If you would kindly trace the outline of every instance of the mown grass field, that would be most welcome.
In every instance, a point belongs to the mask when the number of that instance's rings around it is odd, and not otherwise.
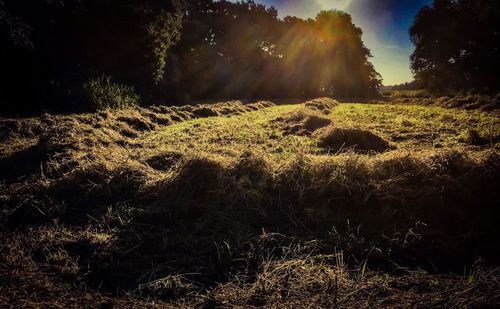
[[[46,116],[29,120],[1,120],[0,170],[3,180],[0,187],[2,244],[0,254],[0,305],[34,306],[199,307],[334,307],[349,308],[372,307],[494,307],[500,305],[499,237],[500,118],[498,112],[391,103],[338,103],[325,97],[300,104],[275,105],[266,101],[247,106],[237,102],[181,108],[156,108],[67,116]]]
[[[394,144],[396,151],[413,151],[429,149],[447,148],[475,150],[489,146],[496,147],[498,142],[500,122],[497,114],[474,110],[470,111],[412,105],[343,103],[324,116],[332,121],[334,127],[355,127],[372,132]],[[282,105],[229,118],[206,118],[182,123],[148,135],[146,139],[152,148],[168,151],[179,151],[185,153],[193,153],[216,154],[229,157],[237,157],[244,151],[252,150],[268,156],[273,160],[287,159],[299,153],[315,155],[325,154],[325,150],[317,146],[317,136],[288,134],[272,121],[286,113],[292,113],[301,107],[301,105]],[[478,148],[467,138],[471,131],[477,134],[483,147]]]

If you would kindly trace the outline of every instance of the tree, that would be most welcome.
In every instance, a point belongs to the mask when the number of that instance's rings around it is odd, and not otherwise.
[[[500,2],[493,0],[434,0],[432,6],[424,6],[417,15],[413,25],[410,30],[410,37],[417,48],[411,57],[412,68],[415,74],[416,79],[421,81],[427,88],[435,90],[454,89],[472,89],[490,91],[500,90],[500,85],[497,81],[500,73],[500,65],[498,61],[500,57]]]
[[[166,60],[169,48],[179,39],[181,20],[173,1],[150,0],[68,0],[62,1],[36,0],[30,1],[4,0],[0,6],[0,23],[3,29],[0,33],[2,39],[12,43],[0,50],[0,61],[4,81],[0,86],[0,95],[6,103],[1,108],[17,111],[60,110],[75,110],[86,105],[80,94],[82,85],[90,78],[104,74],[111,76],[118,82],[135,86],[146,99],[154,91],[155,85],[164,78]]]
[[[294,17],[279,19],[277,10],[250,0],[237,2],[209,0],[34,0],[29,3],[15,0],[0,0],[0,38],[10,43],[0,51],[0,64],[5,82],[0,85],[0,99],[10,103],[2,104],[2,108],[18,113],[22,111],[75,111],[102,104],[88,104],[88,92],[92,93],[91,100],[109,103],[110,97],[96,98],[107,89],[115,89],[117,94],[126,93],[126,98],[136,98],[134,91],[138,92],[143,104],[175,102],[188,103],[194,100],[219,99],[257,99],[262,98],[330,96],[341,98],[365,97],[376,94],[380,83],[380,77],[369,60],[370,52],[362,43],[362,31],[353,24],[349,14],[338,11],[323,11],[314,19],[305,20]]]
[[[171,93],[178,93],[180,97],[187,95],[190,99],[215,98],[256,98],[333,96],[340,97],[363,97],[374,95],[380,85],[380,77],[368,60],[371,55],[361,40],[361,30],[353,25],[350,15],[339,11],[327,11],[320,13],[316,19],[305,20],[295,17],[287,17],[282,20],[278,19],[276,10],[251,1],[240,2],[216,1],[207,0],[189,3],[186,7],[182,38],[171,54],[176,77],[170,83]]]

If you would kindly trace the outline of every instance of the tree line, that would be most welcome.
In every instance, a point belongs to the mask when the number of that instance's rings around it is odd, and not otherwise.
[[[470,90],[478,92],[500,92],[500,85],[498,77],[500,76],[500,1],[496,0],[434,0],[432,5],[423,7],[416,16],[414,23],[410,30],[410,36],[416,48],[411,57],[411,65],[417,81],[423,88],[436,91],[457,90]]]
[[[415,80],[414,80],[410,82],[405,82],[403,83],[390,86],[389,86],[391,90],[421,90],[425,88],[421,81]]]
[[[330,96],[338,98],[365,97],[375,96],[382,81],[369,60],[371,54],[362,41],[362,30],[354,25],[349,14],[339,11],[322,11],[315,18],[306,20],[295,17],[278,18],[277,9],[250,1],[237,2],[206,0],[36,0],[29,1],[0,0],[0,60],[2,79],[0,86],[0,110],[5,113],[34,113],[42,111],[75,111],[98,107],[140,102],[145,105],[158,104],[187,103],[198,100],[208,100]]]

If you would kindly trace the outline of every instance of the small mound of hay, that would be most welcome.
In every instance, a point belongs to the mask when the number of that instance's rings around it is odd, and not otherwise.
[[[140,132],[153,130],[156,126],[148,119],[139,115],[131,115],[129,116],[121,116],[117,118],[117,121],[120,121],[125,123],[135,130]]]
[[[199,193],[204,194],[212,190],[220,189],[220,185],[223,180],[226,173],[226,168],[222,162],[204,157],[193,157],[191,158],[185,158],[180,166],[179,172],[174,181],[178,187],[183,188],[183,190],[188,189],[188,194],[193,196]]]
[[[290,113],[284,115],[275,119],[275,122],[280,124],[283,126],[283,130],[286,134],[307,135],[319,129],[327,126],[331,124],[331,120],[325,117],[318,112],[313,110],[302,108]]]
[[[400,97],[391,98],[393,102],[429,106],[438,106],[448,108],[460,108],[468,110],[475,110],[475,109],[487,111],[492,111],[500,109],[500,94],[495,95],[497,96],[489,95],[472,94],[466,95],[461,94],[451,97],[447,96],[437,97],[411,97],[406,98]]]
[[[380,153],[390,149],[389,143],[380,137],[368,131],[355,128],[338,128],[332,127],[324,131],[320,136],[319,146],[334,151],[340,151],[344,149],[352,149],[358,152],[375,152]]]
[[[331,120],[327,118],[316,115],[310,115],[304,119],[303,124],[304,128],[311,131],[315,131],[316,130],[327,126],[331,124]]]
[[[258,102],[245,105],[246,107],[250,107],[253,106],[258,108],[259,109],[267,108],[272,107],[275,105],[275,104],[269,101],[258,101]]]
[[[200,107],[193,109],[192,113],[196,116],[200,118],[212,117],[219,116],[219,113],[215,110],[209,107],[203,106],[201,107]]]
[[[326,114],[330,113],[333,108],[339,104],[337,101],[329,98],[319,98],[317,99],[312,100],[305,102],[305,106],[310,109],[316,110],[324,114]]]
[[[145,163],[152,168],[156,170],[162,171],[166,171],[173,167],[182,157],[182,154],[173,152],[168,152],[170,153],[166,153],[152,156],[144,160]]]
[[[486,144],[496,142],[498,141],[498,137],[493,137],[490,139],[486,138],[480,134],[477,130],[471,129],[470,129],[463,131],[458,137],[458,141],[462,143],[477,146],[485,145]]]

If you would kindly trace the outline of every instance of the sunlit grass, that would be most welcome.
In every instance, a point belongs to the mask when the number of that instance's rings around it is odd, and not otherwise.
[[[390,96],[394,98],[413,98],[430,97],[433,95],[432,94],[426,90],[394,90],[389,92]]]
[[[319,155],[325,152],[317,146],[318,140],[316,136],[286,135],[280,127],[275,125],[274,120],[285,113],[304,108],[303,104],[277,106],[258,111],[230,117],[217,117],[193,120],[167,127],[161,131],[149,134],[146,138],[149,147],[160,151],[223,156],[230,158],[236,158],[246,151],[250,150],[276,161],[289,158],[299,153]],[[396,147],[395,151],[413,151],[418,149],[447,147],[454,148],[473,147],[464,140],[463,134],[474,130],[483,139],[485,144],[496,144],[500,135],[500,121],[495,114],[475,110],[471,111],[434,107],[405,105],[344,103],[334,108],[332,112],[326,116],[332,120],[333,126],[344,128],[358,128],[372,132],[391,142]]]
[[[410,105],[376,104],[341,104],[329,115],[339,127],[352,126],[369,130],[397,144],[399,149],[408,149],[423,148],[433,146],[460,147],[465,146],[460,140],[460,135],[469,130],[474,130],[484,139],[485,143],[497,143],[500,135],[500,120],[496,114],[475,110],[450,109],[437,107]]]
[[[232,158],[238,157],[244,152],[250,150],[274,159],[286,159],[300,152],[309,153],[317,153],[317,148],[313,139],[305,136],[285,135],[283,131],[273,124],[273,120],[285,113],[304,106],[300,105],[285,105],[272,107],[261,111],[252,112],[237,116],[229,117],[215,117],[190,121],[167,127],[162,131],[153,133],[147,136],[149,147],[159,150],[191,154],[220,155]]]
[[[392,267],[392,260],[412,270],[427,269],[429,259],[438,263],[439,271],[455,271],[454,265],[471,265],[478,252],[482,253],[497,245],[497,227],[498,139],[500,126],[497,113],[425,106],[386,104],[337,103],[327,97],[300,104],[274,105],[268,102],[244,105],[236,102],[178,108],[157,107],[28,120],[16,124],[29,130],[12,130],[6,147],[0,147],[0,169],[5,171],[6,181],[0,184],[0,201],[4,201],[3,221],[13,229],[4,238],[10,254],[5,257],[7,267],[22,275],[15,265],[33,265],[50,270],[55,278],[84,278],[77,283],[94,284],[88,278],[98,278],[111,292],[127,284],[141,296],[160,295],[159,299],[171,300],[169,294],[188,302],[188,296],[198,292],[202,300],[215,293],[203,284],[215,284],[223,301],[242,296],[245,304],[256,295],[261,298],[261,282],[269,289],[271,281],[280,294],[292,288],[303,298],[303,282],[312,282],[314,296],[326,280],[339,280],[335,271],[341,271],[341,282],[349,284],[340,292],[357,298],[355,285],[379,289],[381,281],[405,282],[416,288],[432,279],[426,272],[417,278],[406,275],[392,277],[390,272],[375,272],[380,267]],[[495,289],[498,275],[480,276],[475,285]],[[443,284],[457,285],[461,276],[443,278]],[[75,259],[83,250],[97,254],[87,259]],[[40,129],[44,134],[34,135],[28,131]],[[214,279],[214,273],[224,278],[224,283]],[[390,298],[399,293],[391,287]],[[470,281],[463,289],[471,292]],[[45,252],[41,261],[36,252]],[[100,277],[104,270],[110,277]],[[32,268],[21,268],[31,274]]]

